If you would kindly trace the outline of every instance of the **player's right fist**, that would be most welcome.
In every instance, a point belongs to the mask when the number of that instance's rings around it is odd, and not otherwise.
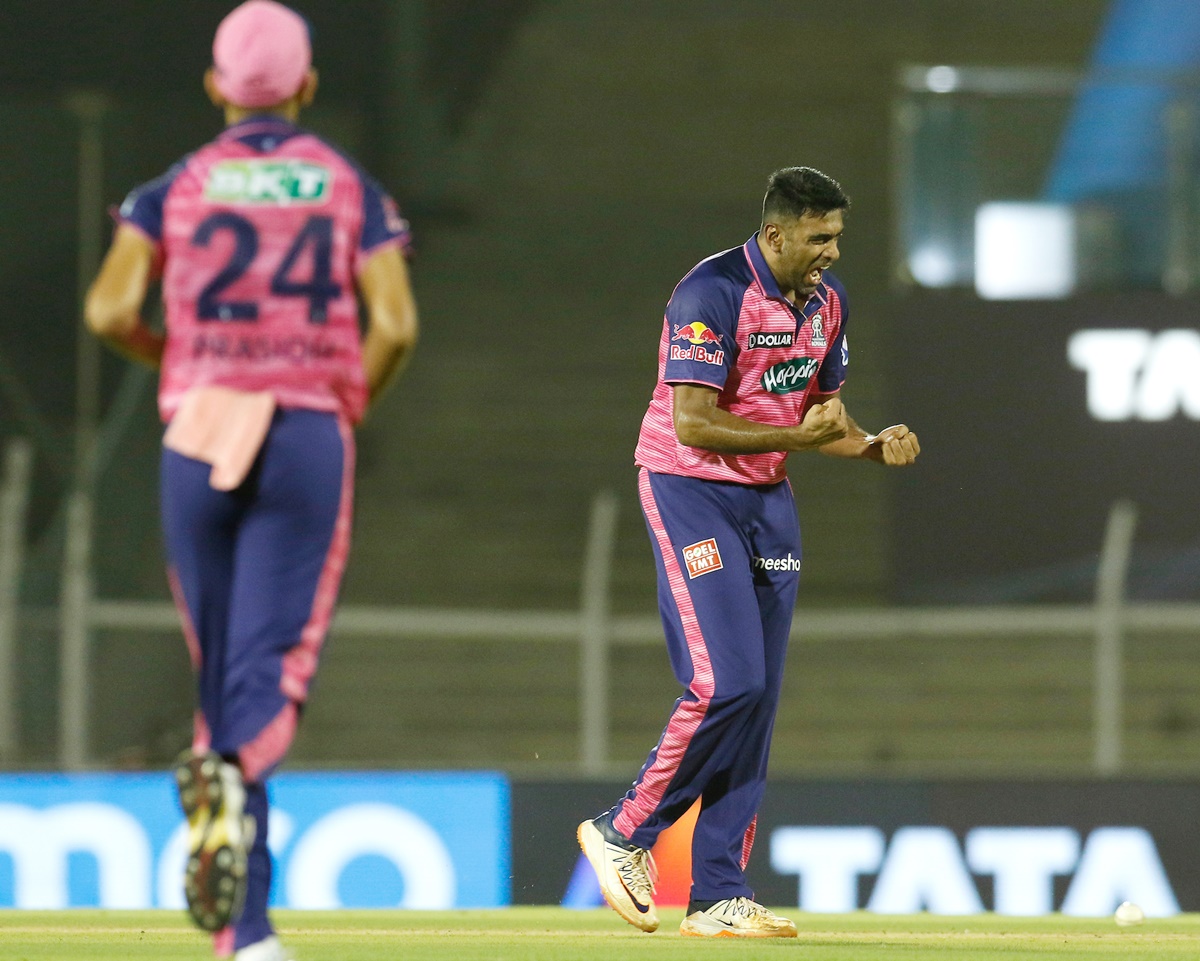
[[[839,398],[834,397],[829,400],[812,406],[806,412],[800,425],[805,435],[806,445],[814,447],[845,437],[848,431],[847,416],[844,406]]]

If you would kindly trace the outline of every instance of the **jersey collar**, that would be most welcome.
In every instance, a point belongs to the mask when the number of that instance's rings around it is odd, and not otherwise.
[[[261,114],[248,117],[227,127],[217,139],[222,140],[238,140],[247,145],[260,150],[271,150],[280,143],[303,132],[296,125],[281,116],[267,114]]]

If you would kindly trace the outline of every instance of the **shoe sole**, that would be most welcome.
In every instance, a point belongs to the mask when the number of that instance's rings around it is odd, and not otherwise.
[[[718,927],[710,930],[694,924],[685,919],[680,928],[680,934],[685,937],[708,938],[732,938],[755,939],[778,938],[793,938],[798,936],[797,930],[785,931],[753,930]]]
[[[680,932],[683,937],[706,938],[729,938],[756,939],[779,938],[796,938],[798,933],[737,931],[729,929],[722,929],[714,931],[704,931],[692,928],[681,927]]]
[[[210,754],[190,755],[177,766],[175,773],[180,802],[189,825],[189,850],[184,880],[184,888],[189,912],[196,925],[207,932],[219,931],[238,919],[244,905],[248,881],[247,847],[253,819],[245,818],[242,827],[247,839],[245,844],[232,844],[224,820],[225,791],[220,776],[221,760],[216,754]]]
[[[681,926],[678,932],[686,938],[793,938],[797,935],[789,935],[785,932],[759,931],[698,931]]]
[[[584,855],[592,866],[600,885],[601,892],[607,904],[625,921],[635,927],[648,933],[656,931],[660,923],[657,918],[650,919],[623,906],[611,896],[604,882],[604,837],[588,820],[577,826],[577,841]],[[584,836],[585,828],[590,828],[599,840],[600,850],[595,858],[589,849],[589,845]]]

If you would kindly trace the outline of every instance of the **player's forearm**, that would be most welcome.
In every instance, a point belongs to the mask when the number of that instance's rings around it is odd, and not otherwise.
[[[403,335],[394,330],[380,325],[372,325],[364,341],[362,352],[364,372],[368,390],[369,401],[373,404],[410,361],[417,339],[414,311],[413,320]]]
[[[362,359],[370,403],[376,401],[409,361],[418,341],[419,327],[416,303],[411,288],[406,264],[397,247],[386,247],[369,258],[360,277],[360,286],[368,318],[367,332],[362,349]]]
[[[746,419],[720,408],[712,408],[700,414],[675,411],[675,430],[680,443],[716,453],[734,455],[806,450],[818,447],[819,443],[803,425],[791,426],[774,426]]]

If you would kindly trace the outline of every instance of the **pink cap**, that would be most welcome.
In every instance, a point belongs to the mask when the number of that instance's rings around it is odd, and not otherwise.
[[[311,65],[311,48],[307,23],[299,14],[275,0],[246,0],[223,19],[216,32],[213,45],[214,80],[217,90],[233,105],[250,108],[272,106],[288,99],[298,92]]]

